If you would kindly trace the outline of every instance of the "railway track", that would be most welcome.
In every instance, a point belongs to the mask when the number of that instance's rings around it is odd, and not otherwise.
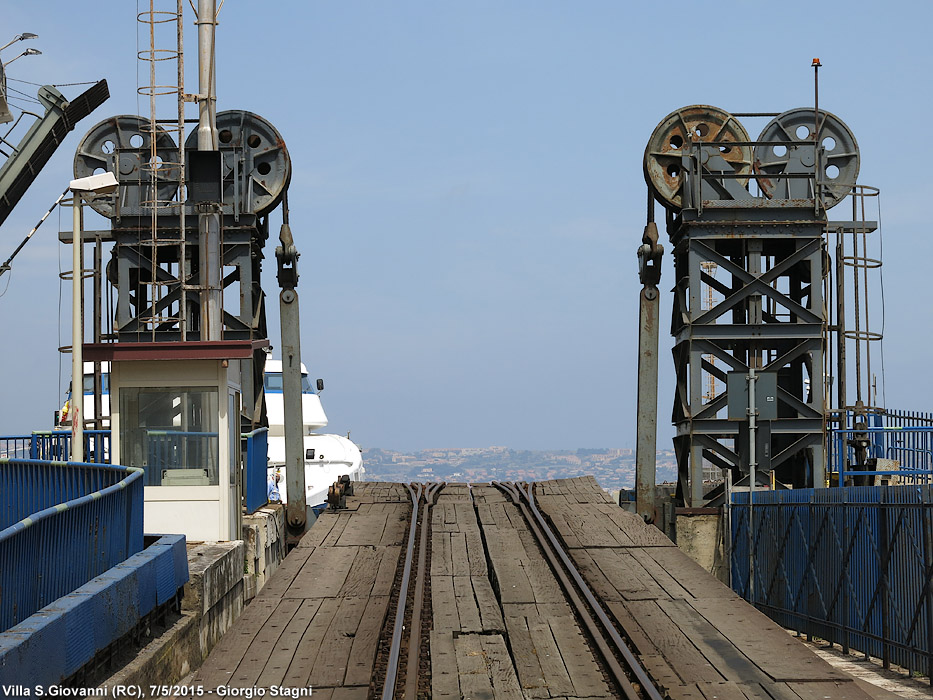
[[[585,630],[596,660],[619,696],[629,700],[664,700],[665,695],[654,683],[607,614],[597,597],[536,505],[533,483],[493,482],[493,486],[507,496],[522,514],[553,574],[558,581],[578,621]],[[426,695],[423,683],[419,684],[419,675],[426,665],[418,663],[422,650],[430,647],[426,633],[430,625],[424,625],[422,616],[429,576],[427,561],[431,524],[430,513],[438,494],[445,485],[436,483],[426,485],[415,483],[407,485],[412,504],[406,549],[400,563],[402,573],[399,587],[396,593],[398,602],[392,625],[388,659],[380,697],[384,700],[415,700]],[[399,674],[406,653],[405,674]],[[418,673],[410,673],[408,669],[418,669]],[[412,588],[412,570],[415,582]]]
[[[590,700],[609,698],[632,700],[867,700],[875,698],[790,638],[785,631],[706,573],[655,528],[614,505],[591,477],[533,483],[427,484],[361,483],[340,495],[303,538],[194,677],[193,686],[217,693],[234,688],[312,688],[318,700],[403,700],[471,698],[475,700]]]

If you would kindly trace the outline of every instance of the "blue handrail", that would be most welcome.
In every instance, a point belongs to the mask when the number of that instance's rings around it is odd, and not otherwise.
[[[0,459],[0,524],[4,529],[0,530],[0,631],[8,629],[45,606],[143,549],[143,474],[141,469],[85,463]]]

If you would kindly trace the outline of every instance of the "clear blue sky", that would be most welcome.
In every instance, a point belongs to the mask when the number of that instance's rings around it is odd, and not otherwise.
[[[923,126],[933,112],[930,2],[663,2],[508,0],[362,2],[354,0],[263,3],[227,0],[220,14],[217,55],[219,109],[249,109],[271,120],[284,136],[294,162],[290,198],[292,227],[300,250],[303,361],[328,384],[323,397],[334,431],[348,431],[365,447],[408,448],[501,445],[523,448],[633,446],[638,289],[635,252],[644,224],[643,149],[658,120],[677,107],[703,102],[731,111],[774,111],[813,105],[811,57],[821,57],[821,106],[839,115],[856,134],[862,153],[860,182],[882,188],[886,297],[886,396],[889,407],[933,409],[933,376],[928,367],[931,313],[925,285],[933,246],[927,212],[931,182]],[[51,0],[41,3],[6,3],[4,32],[37,32],[41,39],[4,50],[6,61],[29,44],[44,51],[10,65],[9,76],[44,84],[108,78],[113,97],[71,134],[0,231],[0,259],[4,259],[71,179],[71,160],[80,138],[94,123],[110,115],[148,113],[137,97],[135,2],[108,0],[81,4]],[[58,267],[70,268],[70,250],[56,243],[56,213],[0,281],[1,367],[0,434],[47,427],[68,383],[69,361],[55,349],[70,342],[70,291],[59,291]],[[669,336],[661,335],[660,447],[666,447],[673,381]],[[273,248],[269,244],[265,277],[273,345],[279,345]],[[664,258],[662,330],[668,328],[672,259]],[[186,21],[189,69],[196,67],[195,30],[190,9]],[[753,139],[765,121],[744,120]],[[62,210],[62,226],[70,229],[70,211]],[[61,88],[72,97],[82,88]]]

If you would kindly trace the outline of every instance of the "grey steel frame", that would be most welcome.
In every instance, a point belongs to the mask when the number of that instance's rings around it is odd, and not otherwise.
[[[703,172],[697,164],[716,156],[700,152],[716,145],[695,144],[689,157],[684,158],[684,207],[678,216],[668,216],[668,232],[674,247],[675,281],[672,317],[673,355],[677,379],[672,418],[676,428],[674,444],[678,467],[678,500],[691,507],[704,504],[703,460],[722,468],[748,473],[748,458],[739,447],[744,422],[725,419],[728,396],[726,391],[705,402],[703,388],[710,374],[724,384],[727,371],[746,372],[750,369],[779,372],[778,418],[763,426],[770,465],[762,464],[763,469],[775,469],[780,480],[800,487],[823,484],[825,431],[822,371],[825,315],[822,292],[824,267],[823,236],[827,217],[816,199],[758,199],[721,173]],[[709,285],[724,298],[710,310],[702,308],[703,285]],[[704,262],[714,262],[730,279],[716,279],[701,269]],[[706,355],[715,358],[715,365],[705,359]]]

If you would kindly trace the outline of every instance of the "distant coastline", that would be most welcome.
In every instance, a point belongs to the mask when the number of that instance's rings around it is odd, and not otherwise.
[[[363,448],[363,460],[367,480],[390,481],[436,481],[487,482],[493,480],[520,480],[529,481],[593,475],[603,488],[611,491],[634,487],[635,471],[634,450],[626,448],[582,448],[574,450],[517,450],[506,447],[493,446],[481,448],[453,448],[431,449],[409,452],[377,448]],[[674,481],[677,473],[673,449],[657,451],[657,482]]]

